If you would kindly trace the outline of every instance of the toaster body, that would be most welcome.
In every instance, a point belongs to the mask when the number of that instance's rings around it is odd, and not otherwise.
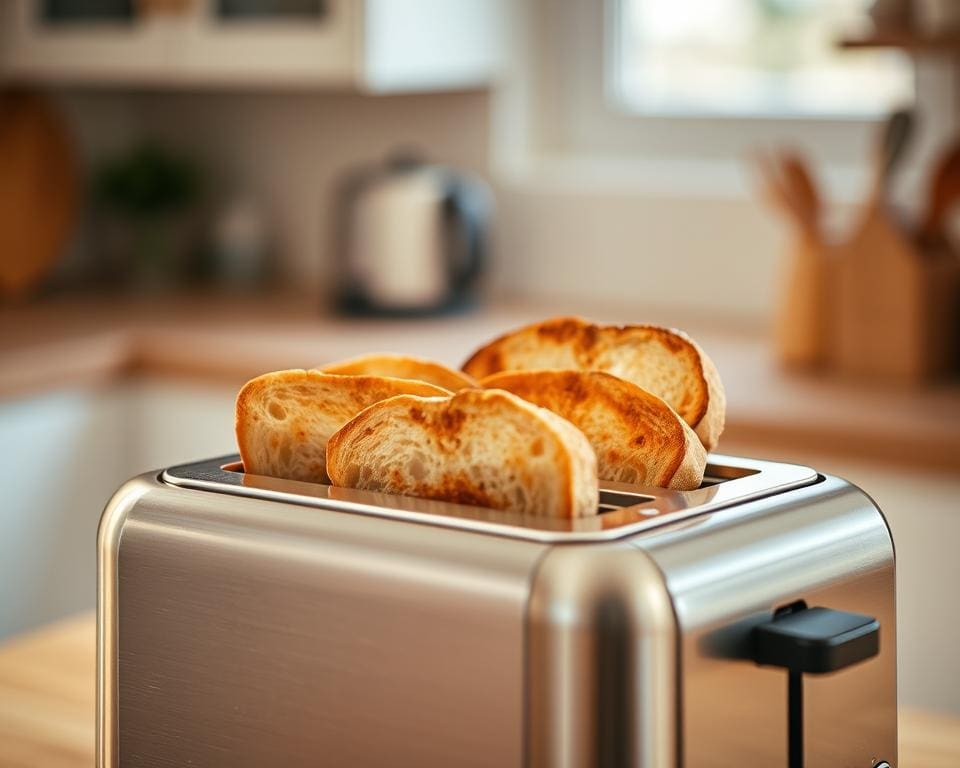
[[[683,493],[604,482],[598,516],[574,521],[531,518],[466,506],[245,475],[233,456],[135,477],[118,491],[103,513],[98,540],[98,765],[103,766],[514,766],[830,766],[860,768],[897,763],[894,547],[882,515],[866,495],[847,483],[803,467],[713,455],[703,488]],[[804,629],[793,639],[809,669],[758,657],[758,635],[772,626],[777,644],[783,615],[805,621],[823,607],[832,615],[870,618],[860,639],[839,631],[812,650]]]

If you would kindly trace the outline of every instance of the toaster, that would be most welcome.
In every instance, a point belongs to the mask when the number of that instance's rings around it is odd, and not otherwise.
[[[574,520],[524,516],[475,507],[244,474],[237,456],[201,461],[139,476],[122,486],[103,511],[98,537],[98,766],[458,766],[777,767],[884,768],[897,765],[895,569],[893,542],[882,514],[866,494],[843,480],[801,466],[711,454],[703,486],[687,493],[603,481],[598,515]]]

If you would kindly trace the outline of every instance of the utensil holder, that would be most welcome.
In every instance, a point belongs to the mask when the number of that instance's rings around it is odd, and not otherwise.
[[[832,259],[828,246],[801,235],[792,244],[784,273],[775,326],[775,346],[779,362],[785,367],[793,369],[820,368],[827,364],[829,359],[829,338],[832,321],[832,302],[829,294],[832,283],[829,274]]]
[[[957,332],[955,317],[960,276],[960,264],[953,253],[947,250],[923,251],[904,234],[887,209],[876,207],[868,212],[849,240],[838,250],[835,265],[836,303],[834,309],[836,324],[834,359],[837,370],[844,374],[907,383],[918,383],[944,374],[955,369]]]

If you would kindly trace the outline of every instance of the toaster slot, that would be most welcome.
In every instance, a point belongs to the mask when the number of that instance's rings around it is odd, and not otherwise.
[[[751,476],[759,473],[759,470],[750,469],[743,467],[734,467],[712,464],[708,464],[705,469],[704,477],[699,488],[703,489],[733,480]],[[599,507],[601,512],[619,508],[646,501],[653,501],[656,497],[638,492],[618,491],[600,488],[600,503]],[[221,465],[221,471],[243,475],[244,470],[242,463],[238,461],[232,461]]]
[[[655,497],[643,493],[601,488],[598,510],[599,514],[609,513],[622,509],[655,501]],[[657,513],[655,508],[642,511],[649,515]]]
[[[712,454],[709,459],[702,485],[693,491],[679,491],[607,481],[601,481],[598,514],[587,518],[565,519],[524,515],[459,504],[245,474],[237,455],[172,467],[162,473],[161,480],[169,484],[199,491],[223,493],[305,507],[315,507],[344,513],[369,515],[541,541],[583,541],[615,539],[719,509],[817,482],[817,472],[807,467]]]
[[[733,466],[716,463],[708,463],[705,469],[704,476],[700,488],[706,488],[730,481],[744,478],[759,474],[760,470],[741,466]]]

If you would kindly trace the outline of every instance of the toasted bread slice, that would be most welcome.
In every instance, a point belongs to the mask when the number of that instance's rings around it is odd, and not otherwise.
[[[581,430],[590,442],[597,456],[598,474],[601,479],[682,490],[693,490],[702,483],[707,453],[693,430],[661,399],[630,382],[600,371],[542,370],[498,373],[482,380],[482,386],[507,390],[530,402],[555,412]]]
[[[597,514],[598,504],[596,458],[585,436],[559,416],[501,390],[468,389],[446,398],[400,396],[381,401],[363,411],[330,438],[327,448],[327,468],[334,485],[449,501],[527,514],[567,518]]]
[[[448,394],[445,390],[423,382],[378,376],[344,376],[304,370],[288,370],[265,374],[250,381],[240,390],[236,405],[236,432],[239,449],[245,472],[288,479],[316,482],[328,482],[325,466],[326,443],[330,435],[366,407],[380,400],[402,394],[440,396]]]
[[[693,428],[707,450],[715,448],[724,425],[726,401],[724,391],[716,367],[703,351],[682,332],[649,325],[607,326],[594,324],[580,318],[555,318],[504,335],[478,350],[462,367],[465,372],[478,379],[503,371],[541,369],[572,369],[605,371],[635,384],[664,400]]]
[[[465,388],[476,387],[477,383],[472,377],[436,362],[410,356],[387,354],[370,354],[322,366],[317,369],[327,373],[343,375],[356,375],[360,374],[388,376],[398,378],[424,381],[452,392]]]

